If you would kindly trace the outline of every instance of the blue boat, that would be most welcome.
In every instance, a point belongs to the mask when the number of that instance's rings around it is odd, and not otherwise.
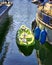
[[[13,4],[12,2],[0,2],[0,27],[4,22],[5,24],[5,21],[8,15],[8,11],[9,11]]]

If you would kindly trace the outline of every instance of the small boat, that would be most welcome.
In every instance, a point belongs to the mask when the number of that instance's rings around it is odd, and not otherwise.
[[[29,28],[28,28],[24,25],[22,25],[17,32],[16,38],[16,42],[19,48],[24,54],[25,56],[26,54],[26,56],[31,54],[34,48],[34,44],[35,44],[34,40],[34,36],[32,32],[31,32]]]

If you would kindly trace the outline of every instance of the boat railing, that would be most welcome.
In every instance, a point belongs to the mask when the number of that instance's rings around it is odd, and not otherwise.
[[[36,14],[36,21],[47,27],[52,30],[52,26],[51,25],[46,23],[43,21],[42,20],[39,16],[40,15]]]
[[[38,11],[38,16],[40,19],[41,20],[47,24],[51,25],[52,27],[52,17],[47,15],[48,14],[42,13],[39,9]]]

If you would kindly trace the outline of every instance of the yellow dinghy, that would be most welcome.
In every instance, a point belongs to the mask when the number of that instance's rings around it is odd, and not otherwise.
[[[16,39],[17,44],[19,48],[21,51],[22,52],[23,52],[25,56],[26,54],[26,56],[31,54],[34,48],[35,43],[34,40],[34,36],[30,29],[28,28],[24,25],[22,25],[17,32]]]

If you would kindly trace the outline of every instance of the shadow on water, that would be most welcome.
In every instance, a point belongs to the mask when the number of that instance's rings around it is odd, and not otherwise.
[[[4,20],[4,24],[3,22],[2,25],[0,27],[0,65],[2,65],[2,64],[4,60],[4,58],[6,54],[8,47],[9,44],[4,43],[5,37],[6,36],[11,24],[13,19],[11,18],[13,17],[8,15],[5,21]]]
[[[19,51],[20,52],[25,56],[29,56],[33,53],[34,47],[35,46],[29,46],[28,50],[26,46],[22,46],[18,44],[17,44]]]
[[[39,60],[40,59],[39,63],[41,63],[41,65],[52,65],[52,45],[51,45],[47,42],[46,41],[44,45],[41,45],[39,41],[39,40],[35,40],[35,47],[38,59]]]

